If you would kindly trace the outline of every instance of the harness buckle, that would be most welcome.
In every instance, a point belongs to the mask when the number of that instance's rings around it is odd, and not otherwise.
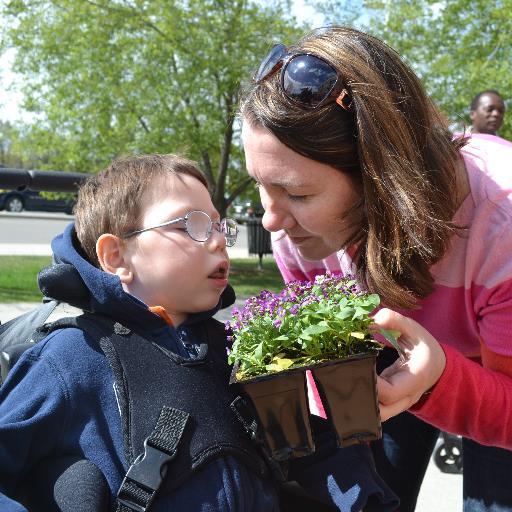
[[[129,509],[138,512],[145,512],[153,500],[155,493],[159,488],[167,472],[167,465],[175,456],[177,452],[176,450],[169,454],[155,447],[148,443],[148,437],[144,442],[144,453],[140,454],[127,471],[122,483],[117,497],[119,504],[123,505]],[[146,494],[147,500],[142,506],[132,500],[131,492],[122,492],[134,486],[138,486]]]

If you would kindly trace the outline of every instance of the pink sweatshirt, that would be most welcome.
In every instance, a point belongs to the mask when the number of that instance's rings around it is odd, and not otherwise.
[[[447,357],[447,366],[429,398],[410,409],[420,418],[444,430],[470,437],[483,444],[512,448],[512,143],[495,136],[475,134],[461,151],[466,165],[471,191],[455,215],[456,224],[469,227],[453,237],[451,246],[441,261],[430,268],[435,280],[435,291],[422,301],[418,310],[399,311],[421,323],[443,346]],[[284,232],[273,233],[273,247],[275,259],[286,282],[297,279],[308,280],[328,270],[346,275],[355,272],[349,251],[342,250],[320,261],[314,262],[303,260]]]

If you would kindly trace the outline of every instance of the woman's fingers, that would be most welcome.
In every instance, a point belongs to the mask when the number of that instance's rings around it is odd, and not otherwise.
[[[401,343],[406,343],[407,339],[410,334],[415,334],[418,326],[421,327],[417,322],[399,313],[387,308],[382,308],[377,312],[373,318],[374,322],[378,327],[390,330],[395,330],[401,332],[401,337],[405,338]]]
[[[384,421],[399,414],[413,405],[408,396],[400,398],[396,396],[393,386],[384,379],[380,377],[377,377],[377,383],[379,399],[379,406],[381,421]],[[382,399],[384,395],[386,398]],[[393,399],[389,398],[393,396]]]
[[[446,362],[444,352],[435,338],[419,324],[413,320],[389,309],[382,309],[374,317],[375,324],[384,329],[391,329],[399,331],[401,335],[398,340],[406,355],[406,361],[398,360],[382,372],[377,381],[381,414],[383,420],[395,415],[409,408],[420,399],[424,392],[431,388],[437,381],[444,370]]]

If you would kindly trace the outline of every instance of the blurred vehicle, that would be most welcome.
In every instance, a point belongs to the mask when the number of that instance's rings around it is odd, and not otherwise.
[[[26,189],[24,190],[0,190],[0,210],[4,210],[10,212],[20,212],[24,210],[33,211],[40,211],[63,212],[71,215],[76,201],[76,196],[71,199],[49,199],[42,196],[39,192]]]

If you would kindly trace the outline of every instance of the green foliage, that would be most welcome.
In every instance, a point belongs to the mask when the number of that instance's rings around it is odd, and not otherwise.
[[[501,92],[505,100],[509,99],[512,88],[512,0],[478,0],[470,2],[462,0],[439,1],[429,0],[393,0],[393,2],[370,2],[380,15],[373,18],[372,29],[409,61],[421,77],[428,91],[450,120],[460,129],[470,125],[469,114],[469,105],[473,97],[479,92],[486,89],[496,89]],[[506,114],[504,126],[500,131],[501,136],[512,140],[512,117]]]
[[[8,0],[2,10],[4,47],[16,47],[15,71],[24,77],[25,108],[38,114],[38,122],[23,131],[26,148],[42,156],[40,168],[49,168],[93,172],[102,168],[113,158],[122,154],[159,152],[164,153],[179,152],[199,161],[212,185],[215,204],[223,213],[227,204],[247,186],[248,181],[242,165],[240,148],[232,143],[235,135],[234,117],[240,81],[248,78],[274,41],[295,39],[299,28],[287,14],[288,1],[275,1],[267,7],[244,0],[46,0]]]
[[[5,167],[16,168],[21,168],[26,163],[20,153],[17,142],[18,142],[17,129],[9,122],[4,122],[0,120],[0,164]]]
[[[371,330],[372,320],[369,315],[379,304],[379,296],[362,293],[355,288],[355,282],[328,274],[316,278],[314,283],[291,282],[277,295],[264,290],[259,296],[248,299],[242,311],[234,310],[233,319],[228,325],[234,342],[229,357],[229,363],[238,365],[237,378],[241,380],[262,374],[280,371],[293,367],[309,365],[327,360],[339,359],[379,349],[381,345],[373,339]],[[392,333],[386,332],[386,336],[392,337]]]

